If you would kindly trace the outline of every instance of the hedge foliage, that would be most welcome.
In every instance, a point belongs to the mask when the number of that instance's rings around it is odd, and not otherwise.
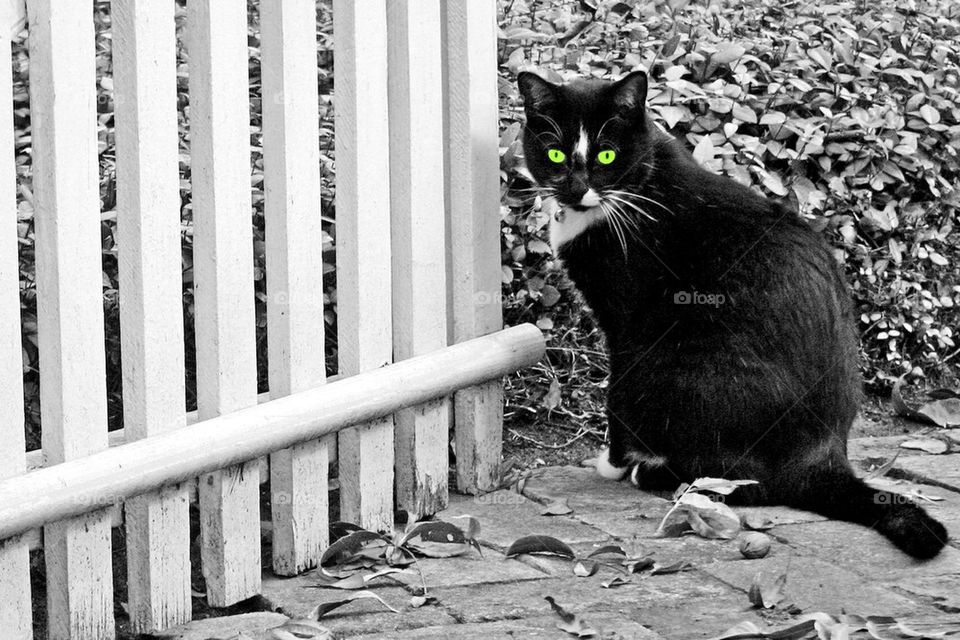
[[[745,2],[627,1],[512,1],[504,4],[500,49],[503,135],[500,143],[504,184],[504,279],[511,317],[533,319],[565,341],[570,324],[583,322],[570,286],[549,255],[546,218],[531,199],[520,149],[521,113],[514,77],[521,68],[536,67],[555,82],[581,76],[608,78],[636,69],[647,70],[652,80],[649,98],[651,116],[671,135],[686,141],[700,163],[772,197],[789,200],[834,246],[837,259],[844,263],[859,312],[867,381],[878,382],[905,374],[955,377],[960,291],[960,253],[957,249],[960,163],[960,5],[946,1],[881,0],[873,3],[760,0]]]
[[[551,334],[553,352],[577,353],[585,374],[603,390],[604,361],[596,330],[548,250],[545,217],[539,212],[523,169],[519,141],[521,106],[513,80],[518,69],[532,64],[556,80],[582,75],[613,77],[635,68],[648,69],[653,80],[652,115],[672,134],[687,140],[701,162],[773,196],[788,198],[831,239],[847,270],[861,314],[866,370],[871,381],[906,372],[944,374],[953,363],[960,296],[960,251],[956,249],[958,196],[960,9],[955,3],[888,0],[830,3],[763,0],[692,3],[681,0],[497,0],[500,11],[501,166],[503,182],[503,276],[507,321],[534,320]],[[112,69],[109,1],[95,0],[104,293],[111,426],[120,426],[122,416],[118,311]],[[39,408],[27,41],[18,40],[13,52],[25,382],[30,445],[37,446]],[[334,205],[332,20],[329,0],[318,0],[318,42],[324,235],[329,364],[335,362]],[[265,276],[263,258],[262,142],[260,129],[258,3],[250,0],[249,54],[253,201],[260,380],[265,385]],[[189,407],[193,405],[192,320],[192,253],[187,56],[181,41],[178,51],[178,105],[180,110],[184,293]],[[186,0],[177,0],[178,34],[183,35]],[[530,394],[530,389],[512,387],[516,398]],[[597,399],[581,397],[584,407]]]

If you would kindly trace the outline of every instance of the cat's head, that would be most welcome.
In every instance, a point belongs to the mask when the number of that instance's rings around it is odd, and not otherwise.
[[[616,191],[636,191],[650,169],[653,133],[645,111],[647,75],[639,70],[616,82],[581,79],[558,85],[528,71],[518,75],[518,84],[524,103],[527,121],[523,139],[527,167],[540,186],[566,209],[585,211],[598,207],[606,199],[617,198]]]

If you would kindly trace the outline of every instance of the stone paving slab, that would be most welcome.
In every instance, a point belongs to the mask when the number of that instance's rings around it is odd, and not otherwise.
[[[508,559],[501,553],[485,547],[482,557],[475,551],[471,551],[469,555],[449,558],[418,558],[417,564],[409,568],[413,570],[419,565],[428,588],[512,582],[549,577],[544,572],[529,564],[512,559]],[[408,574],[391,574],[388,578],[412,587],[422,586],[420,575],[415,572]]]
[[[573,636],[557,628],[556,624],[559,619],[555,616],[551,616],[482,623],[470,623],[453,626],[432,627],[397,633],[379,633],[371,635],[357,636],[363,640],[376,638],[386,640],[440,639],[449,640],[511,640],[515,639],[532,640],[570,640]],[[621,616],[614,615],[595,622],[591,619],[587,618],[593,628],[601,633],[597,637],[606,640],[663,640],[663,637],[640,624]]]
[[[551,614],[551,608],[544,598],[550,596],[569,610],[586,616],[606,612],[633,612],[654,608],[669,608],[681,606],[691,600],[716,598],[732,593],[730,587],[692,572],[655,576],[639,577],[630,583],[613,589],[604,589],[601,584],[617,574],[608,570],[586,578],[555,578],[517,583],[435,589],[433,593],[454,617],[465,622],[484,622]]]
[[[869,582],[862,577],[831,562],[807,556],[781,555],[762,559],[731,562],[719,562],[701,567],[704,572],[744,592],[748,591],[758,573],[762,582],[772,582],[783,573],[787,574],[784,604],[792,603],[807,611],[821,611],[835,615],[844,611],[861,615],[877,615],[900,616],[917,612],[920,607],[915,601]]]
[[[165,631],[151,633],[152,637],[167,640],[209,640],[234,639],[240,632],[253,635],[263,630],[280,626],[288,620],[287,616],[278,613],[264,612],[257,612],[223,617],[195,620],[187,624]]]
[[[899,456],[894,466],[908,471],[922,478],[931,479],[940,484],[948,485],[960,492],[960,454],[939,455],[927,454]]]
[[[597,511],[616,511],[645,514],[653,518],[660,517],[669,509],[670,503],[664,498],[641,491],[628,482],[619,482],[603,478],[591,468],[568,466],[540,468],[534,471],[524,484],[523,495],[544,504],[556,499],[565,499],[576,515]]]
[[[774,528],[771,533],[792,546],[841,566],[871,580],[891,580],[903,576],[954,575],[960,582],[960,550],[947,546],[938,557],[928,561],[918,561],[902,553],[880,534],[863,526],[837,521],[824,522],[795,525]]]
[[[369,588],[391,606],[401,611],[400,615],[391,613],[373,599],[363,599],[343,606],[324,617],[324,623],[337,631],[342,627],[352,629],[354,633],[359,633],[370,624],[374,624],[373,628],[399,629],[452,623],[456,621],[436,607],[411,608],[409,604],[411,596],[410,592],[385,579],[370,584]],[[272,572],[264,571],[262,578],[262,595],[276,610],[293,618],[305,618],[318,604],[341,600],[355,593],[347,590],[314,588],[318,581],[313,572],[290,578],[273,576]]]
[[[438,519],[455,522],[452,518],[463,515],[472,515],[479,520],[481,528],[478,540],[482,544],[503,552],[516,540],[524,536],[549,534],[569,543],[604,541],[610,536],[602,531],[566,516],[541,516],[542,505],[512,491],[501,490],[484,496],[463,496],[451,495],[448,508],[436,515]]]
[[[960,591],[958,587],[960,576],[954,575],[907,577],[908,574],[904,574],[886,586],[897,592],[903,593],[938,610],[954,614],[960,614]]]
[[[653,640],[699,640],[715,636],[744,620],[781,627],[793,620],[786,611],[762,612],[750,606],[746,592],[758,573],[771,580],[787,570],[787,601],[814,612],[894,615],[901,619],[960,619],[960,546],[948,547],[937,560],[921,563],[908,558],[877,533],[862,527],[783,507],[733,508],[740,514],[774,521],[771,555],[756,561],[741,558],[738,540],[709,540],[695,536],[656,538],[652,535],[670,503],[662,497],[648,494],[628,484],[604,480],[586,467],[539,468],[526,482],[522,495],[504,490],[483,496],[451,496],[451,506],[437,517],[456,523],[455,516],[470,514],[479,519],[484,557],[475,552],[456,558],[419,560],[429,591],[438,603],[418,608],[410,607],[411,591],[421,586],[418,576],[388,576],[369,588],[402,612],[389,613],[373,600],[350,603],[322,620],[340,638],[450,638],[529,638],[533,640],[573,637],[555,628],[558,619],[543,598],[547,594],[603,632],[599,638]],[[538,556],[505,559],[503,552],[515,539],[532,534],[549,535],[567,543],[582,557],[603,544],[619,543],[630,556],[650,555],[663,564],[684,560],[693,563],[693,570],[674,574],[633,576],[631,584],[607,590],[601,584],[618,573],[606,566],[589,578],[575,577],[571,560]],[[876,486],[903,493],[915,490],[944,499],[923,505],[952,532],[954,546],[960,536],[960,455],[905,454],[903,449],[896,466],[957,488],[925,485],[883,478],[872,481]],[[294,617],[306,615],[319,602],[343,599],[350,592],[306,588],[318,580],[309,574],[294,579],[278,578],[265,573],[263,594],[277,609]],[[907,435],[851,441],[851,458],[890,458]],[[542,504],[564,497],[574,512],[565,516],[541,516]],[[248,632],[279,625],[284,617],[216,623],[253,625]],[[202,640],[236,635],[208,630],[191,635],[167,635],[178,640]]]

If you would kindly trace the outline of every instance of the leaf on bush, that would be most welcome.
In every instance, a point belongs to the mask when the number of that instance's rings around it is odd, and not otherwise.
[[[561,622],[558,622],[556,626],[561,630],[578,637],[590,637],[597,636],[598,632],[590,627],[577,615],[571,613],[558,604],[552,596],[545,596],[545,600],[549,603],[554,612],[561,618]]]
[[[690,114],[689,110],[685,107],[671,105],[667,105],[659,108],[660,115],[662,116],[668,128],[673,128],[681,121]]]
[[[679,33],[676,33],[663,43],[661,54],[664,58],[669,58],[673,56],[680,42],[681,37]]]
[[[462,555],[474,548],[480,549],[478,543],[474,540],[468,538],[463,530],[451,523],[439,521],[428,521],[417,524],[401,538],[400,545],[407,548],[420,555],[435,558],[450,557]]]
[[[907,449],[921,450],[931,454],[943,454],[948,452],[949,448],[946,442],[935,438],[922,438],[904,441],[898,446]]]
[[[526,247],[529,252],[539,254],[549,254],[552,250],[549,244],[542,240],[537,238],[533,238],[527,242]]]
[[[332,611],[340,607],[361,599],[372,599],[376,600],[389,610],[396,613],[400,612],[385,602],[381,597],[370,591],[358,591],[347,596],[341,600],[322,603],[316,606],[312,611],[309,618],[318,620]]]
[[[382,557],[388,542],[381,534],[366,530],[357,530],[337,540],[326,549],[321,558],[321,567],[348,563],[359,556],[372,559]]]
[[[541,304],[546,307],[551,307],[559,302],[561,295],[557,288],[549,284],[544,286],[541,292]]]
[[[523,537],[515,541],[508,549],[505,555],[509,558],[517,555],[526,554],[554,555],[573,559],[576,555],[570,546],[559,540],[550,536],[540,535],[533,535]]]
[[[762,182],[765,188],[766,188],[774,194],[782,197],[787,195],[788,191],[781,179],[776,173],[769,172],[765,172]]]
[[[746,52],[746,48],[740,44],[732,42],[720,43],[718,51],[711,56],[711,60],[719,64],[728,64],[742,57]]]
[[[929,124],[937,124],[940,120],[940,112],[929,104],[925,104],[920,107],[919,112],[922,118]]]
[[[753,109],[745,105],[739,104],[734,104],[733,106],[732,113],[734,117],[747,123],[756,124],[758,121],[757,115]]]
[[[783,592],[787,578],[786,573],[782,574],[772,583],[762,583],[759,572],[753,579],[748,592],[748,599],[753,606],[758,608],[769,609],[776,607],[784,598]]]
[[[693,151],[693,157],[700,165],[706,165],[714,160],[716,156],[716,150],[711,140],[709,135],[704,135],[697,144]]]

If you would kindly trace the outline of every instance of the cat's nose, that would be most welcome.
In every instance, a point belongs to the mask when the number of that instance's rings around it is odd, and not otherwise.
[[[589,187],[584,179],[575,175],[570,177],[567,190],[569,198],[569,204],[579,204],[580,201],[588,191],[590,191]]]

